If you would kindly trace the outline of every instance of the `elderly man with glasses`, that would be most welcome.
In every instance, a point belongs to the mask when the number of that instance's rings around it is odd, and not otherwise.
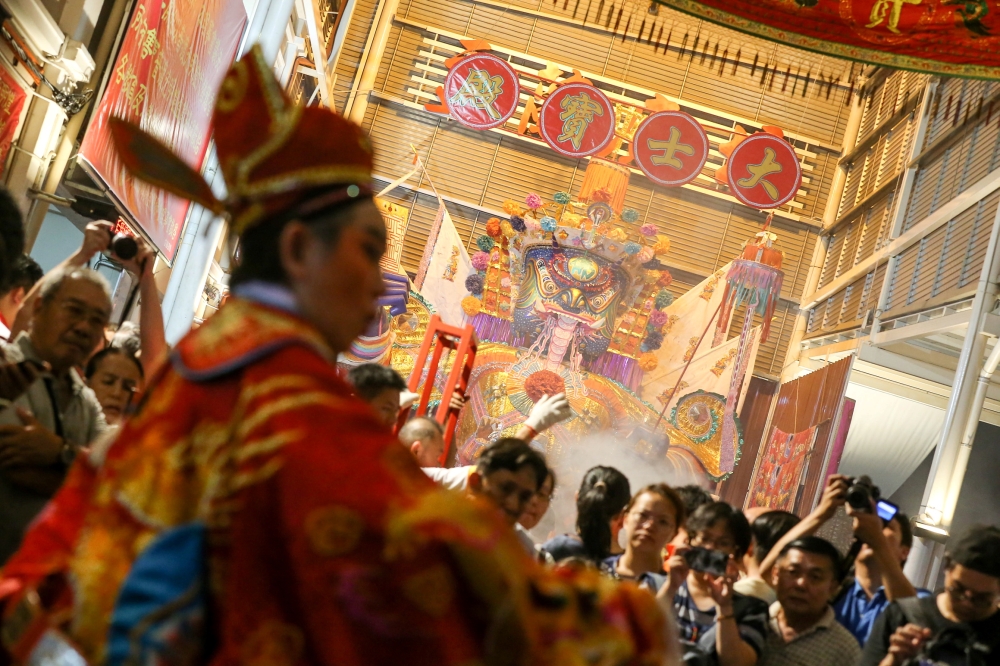
[[[899,600],[890,605],[876,622],[860,662],[862,666],[902,666],[914,660],[923,663],[970,666],[996,664],[1000,658],[1000,615],[997,611],[1000,603],[1000,528],[974,525],[947,552],[944,590],[935,596],[923,599],[909,598]]]

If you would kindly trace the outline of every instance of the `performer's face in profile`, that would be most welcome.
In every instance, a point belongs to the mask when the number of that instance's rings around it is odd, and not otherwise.
[[[279,240],[281,260],[304,317],[316,327],[335,352],[342,352],[365,330],[377,313],[376,299],[385,291],[379,263],[385,250],[386,234],[383,220],[373,201],[369,199],[332,214],[341,217],[335,225],[309,224],[294,221],[287,224]],[[329,241],[323,238],[323,229],[335,228],[340,231]]]

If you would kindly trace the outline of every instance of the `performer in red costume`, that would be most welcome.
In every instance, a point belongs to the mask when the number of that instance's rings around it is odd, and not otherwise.
[[[78,459],[64,487],[26,537],[23,547],[2,571],[3,645],[15,662],[35,663],[40,649],[78,651],[90,664],[149,663],[267,666],[385,664],[661,664],[667,651],[664,620],[651,596],[628,585],[618,585],[591,572],[545,571],[533,563],[494,509],[438,489],[339,378],[333,362],[372,317],[382,283],[378,265],[386,234],[370,191],[371,148],[360,128],[324,108],[291,106],[257,48],[231,68],[220,89],[214,116],[216,146],[229,195],[219,203],[199,175],[136,127],[117,122],[112,127],[122,160],[136,176],[224,214],[242,243],[243,266],[234,273],[234,299],[181,341],[112,445]]]

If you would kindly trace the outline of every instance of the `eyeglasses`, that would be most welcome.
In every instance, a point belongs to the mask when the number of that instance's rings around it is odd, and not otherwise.
[[[667,529],[674,529],[675,525],[670,519],[664,516],[645,512],[633,512],[628,513],[635,521],[637,526],[649,523],[657,527]]]
[[[960,583],[956,581],[945,588],[953,600],[958,601],[966,601],[971,605],[978,608],[987,608],[996,605],[998,594],[990,592],[978,592],[971,590]]]

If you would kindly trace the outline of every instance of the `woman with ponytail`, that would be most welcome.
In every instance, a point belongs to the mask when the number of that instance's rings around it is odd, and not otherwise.
[[[586,472],[576,495],[577,515],[576,527],[577,533],[557,536],[541,546],[557,563],[571,557],[581,558],[597,564],[612,554],[621,552],[617,542],[618,533],[622,526],[624,510],[631,497],[629,481],[621,472],[612,467],[596,466]]]

